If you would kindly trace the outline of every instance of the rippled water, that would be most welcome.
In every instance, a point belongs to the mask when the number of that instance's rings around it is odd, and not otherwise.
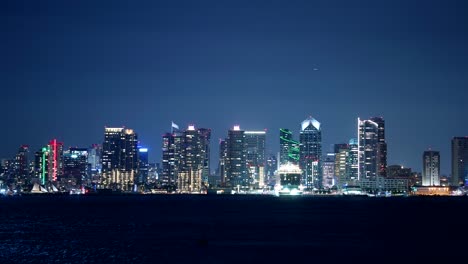
[[[395,263],[412,262],[424,259],[454,260],[463,257],[466,243],[462,239],[464,232],[465,213],[468,203],[467,197],[396,198],[321,197],[209,196],[148,195],[144,196],[126,196],[66,196],[62,197],[40,196],[7,197],[0,199],[0,259],[15,262],[130,263],[141,262],[164,263],[269,263],[298,261],[302,263],[340,262],[354,260],[358,262],[379,262],[390,259]]]

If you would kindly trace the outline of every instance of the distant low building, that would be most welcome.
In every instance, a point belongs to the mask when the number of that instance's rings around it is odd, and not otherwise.
[[[431,195],[446,196],[450,195],[451,191],[450,187],[444,186],[416,186],[412,188],[412,194],[417,195],[423,195],[421,196],[427,195]]]
[[[380,177],[380,176],[373,179],[361,179],[359,183],[360,186],[363,191],[370,193],[388,192],[395,193],[405,193],[409,192],[409,179],[405,178],[398,178]]]

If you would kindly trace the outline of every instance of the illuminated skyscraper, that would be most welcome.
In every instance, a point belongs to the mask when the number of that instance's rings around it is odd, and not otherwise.
[[[371,117],[373,118],[369,118],[378,125],[377,138],[378,142],[377,143],[377,172],[378,176],[386,177],[387,175],[386,171],[387,167],[387,144],[385,138],[385,120],[381,117]]]
[[[162,174],[160,178],[163,185],[170,186],[175,186],[176,184],[178,172],[180,156],[181,156],[181,143],[182,137],[181,133],[177,132],[167,133],[162,136],[163,140],[162,147]]]
[[[220,139],[219,144],[219,161],[218,172],[220,179],[221,185],[225,185],[226,181],[226,167],[227,151],[227,147],[226,140],[222,139]]]
[[[299,142],[295,141],[293,138],[292,132],[288,129],[284,128],[280,128],[280,165],[289,163],[297,164],[299,163],[300,151]]]
[[[110,188],[116,190],[129,191],[133,190],[136,175],[138,167],[137,136],[134,130],[122,128],[109,128],[105,127],[105,137],[103,145],[103,150],[102,161],[103,165],[101,186],[105,188]]]
[[[225,185],[231,187],[235,187],[238,185],[244,187],[248,187],[251,182],[248,172],[247,167],[247,148],[245,136],[245,131],[241,130],[239,126],[234,126],[234,128],[228,131],[228,136],[226,139],[226,157],[225,161],[226,171],[226,180]]]
[[[146,184],[148,181],[149,170],[148,153],[148,148],[142,147],[138,147],[138,171],[137,182],[140,184]]]
[[[428,150],[430,151],[425,151],[423,154],[423,162],[422,185],[424,186],[439,186],[440,184],[440,154],[438,151],[434,151]]]
[[[48,179],[48,164],[49,146],[41,148],[42,149],[35,153],[34,172],[35,180],[38,180],[40,184],[45,185]]]
[[[25,145],[23,145],[19,148],[18,152],[15,157],[14,165],[14,169],[15,183],[19,185],[24,185],[28,183],[29,181],[29,146]]]
[[[259,188],[263,187],[265,183],[265,179],[266,147],[266,131],[245,131],[245,139],[247,151],[247,168],[249,172],[249,177],[259,184]]]
[[[204,150],[201,150],[202,156],[203,154],[202,160],[203,164],[202,175],[202,181],[206,184],[208,183],[208,179],[210,175],[211,166],[210,165],[210,147],[211,133],[211,129],[202,128],[198,128],[198,132],[200,136],[200,143],[204,148]]]
[[[181,192],[202,192],[205,184],[202,180],[202,175],[205,168],[206,156],[207,149],[209,149],[209,129],[195,129],[195,125],[189,125],[187,129],[182,134],[182,144],[180,164],[177,183],[177,189]]]
[[[88,179],[87,175],[88,167],[88,148],[71,148],[63,153],[64,167],[64,172],[63,177],[70,182],[68,186],[76,186],[80,187],[82,184],[86,184]]]
[[[49,152],[48,157],[48,181],[53,183],[58,181],[63,175],[63,143],[59,142],[55,139],[54,139],[49,142],[48,148]]]
[[[468,137],[454,137],[452,140],[452,175],[451,186],[458,186],[463,185],[468,186]]]
[[[322,178],[323,176],[322,182],[322,186],[325,188],[330,188],[334,186],[335,184],[335,153],[327,153],[322,163]]]
[[[359,173],[359,179],[375,179],[378,175],[378,147],[379,141],[378,137],[379,129],[379,125],[375,122],[371,120],[362,120],[358,118],[358,159],[359,163],[358,167]]]
[[[302,180],[303,184],[307,189],[318,188],[322,187],[321,166],[322,148],[322,144],[321,125],[315,118],[310,117],[301,123],[300,140],[299,138],[300,146],[300,167],[303,172],[303,176]]]

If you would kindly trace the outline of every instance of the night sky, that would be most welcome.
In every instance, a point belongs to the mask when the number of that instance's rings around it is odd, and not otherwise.
[[[0,158],[12,158],[21,144],[29,144],[34,152],[54,137],[70,146],[86,147],[103,141],[104,126],[124,126],[136,129],[143,145],[150,147],[150,161],[159,162],[161,158],[161,134],[170,130],[171,120],[184,128],[189,123],[213,129],[212,150],[212,170],[217,167],[218,139],[226,136],[229,128],[236,124],[247,130],[268,129],[268,151],[276,153],[279,149],[279,127],[291,128],[297,139],[301,121],[311,115],[321,122],[324,154],[333,143],[347,142],[351,137],[356,137],[357,117],[383,116],[386,121],[389,164],[402,164],[421,172],[422,152],[429,148],[442,151],[442,174],[450,174],[450,141],[452,137],[468,135],[468,4],[464,1],[252,1],[15,1],[0,2],[0,75],[2,124]]]

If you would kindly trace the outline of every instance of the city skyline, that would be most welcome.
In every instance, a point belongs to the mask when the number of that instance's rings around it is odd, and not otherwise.
[[[468,123],[464,122],[468,107],[463,100],[467,95],[468,39],[466,35],[468,20],[464,12],[468,3],[455,1],[391,1],[380,3],[366,0],[357,2],[351,7],[348,0],[333,4],[328,1],[295,1],[287,3],[266,1],[228,2],[206,1],[202,3],[142,1],[140,5],[127,5],[124,1],[63,3],[50,1],[30,2],[7,1],[3,3],[0,30],[5,40],[1,45],[3,61],[0,82],[2,93],[0,111],[5,113],[0,137],[8,139],[1,145],[0,158],[11,158],[20,144],[29,144],[34,151],[54,137],[72,146],[85,146],[102,141],[102,126],[127,126],[141,131],[138,138],[156,154],[161,149],[160,134],[167,130],[167,123],[173,120],[181,125],[193,123],[213,130],[212,139],[222,138],[232,125],[239,124],[246,129],[268,129],[268,155],[279,148],[278,129],[284,127],[298,135],[300,121],[311,114],[323,124],[323,151],[327,151],[331,144],[347,142],[355,134],[357,117],[383,116],[386,121],[386,139],[388,146],[388,165],[399,164],[421,171],[420,153],[430,148],[441,152],[441,174],[450,175],[450,142],[453,137],[468,135]],[[162,158],[150,154],[150,160],[154,162]],[[217,156],[211,152],[211,161]]]
[[[286,128],[278,128],[276,137],[271,135],[271,130],[266,128],[261,131],[267,135],[266,140],[266,156],[273,155],[280,156],[280,131]],[[139,132],[137,144],[142,145],[149,154],[149,162],[163,164],[163,144],[160,144],[160,148],[156,149],[149,147],[147,143],[141,141]],[[452,166],[452,140],[457,138],[464,139],[468,136],[453,136],[448,144],[451,151],[448,154],[448,164],[443,164],[444,160],[442,155],[440,155],[440,176],[451,176]],[[20,144],[17,148],[12,150],[14,154],[10,156],[0,157],[1,160],[7,160],[12,158],[18,153],[16,149],[25,147],[29,148],[29,159],[34,159],[34,152],[41,151],[46,144]],[[101,139],[96,140],[84,145],[71,144],[60,139],[60,137],[49,137],[58,139],[63,146],[63,151],[76,148],[84,148],[98,144],[102,147],[103,142],[105,142],[105,137]],[[209,163],[212,164],[210,172],[216,171],[219,161],[219,144],[214,141],[211,144],[215,151],[211,151]],[[323,151],[321,157],[325,158],[328,153],[334,153],[336,147],[341,144],[347,144],[349,142],[341,141],[328,144],[322,144]],[[423,173],[423,167],[420,162],[414,166],[409,166],[406,164],[393,162],[390,158],[386,166],[399,165],[409,168],[416,172]],[[194,122],[188,123],[186,127],[180,125],[171,120],[171,126],[167,125],[173,130],[174,126],[180,127],[180,131],[186,129],[199,128]],[[431,151],[437,151],[439,154],[441,151],[435,148],[428,147],[419,151],[419,158],[422,152]],[[291,137],[299,143],[299,133],[302,127],[300,127],[295,134],[293,129],[287,129],[298,137]],[[166,129],[159,137],[160,140],[165,135],[170,135],[170,129]],[[116,129],[118,127],[104,126],[104,132],[108,129]],[[358,134],[349,137],[349,140],[357,140]],[[125,130],[128,130],[128,126],[122,126],[117,129]],[[232,127],[227,129],[224,133],[230,130],[234,127],[241,127],[237,124]],[[272,146],[276,142],[275,151],[272,151]],[[210,134],[213,132],[211,128],[201,128],[210,130]],[[254,129],[241,129],[247,132]],[[444,166],[448,172],[443,171]],[[224,132],[214,133],[216,135]],[[217,140],[222,141],[221,137]],[[300,126],[302,126],[303,121]]]

